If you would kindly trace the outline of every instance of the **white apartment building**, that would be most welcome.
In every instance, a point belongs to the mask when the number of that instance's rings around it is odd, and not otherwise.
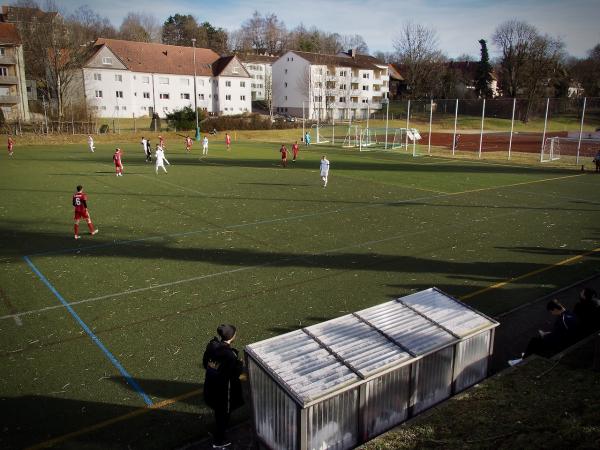
[[[197,106],[210,114],[221,115],[240,114],[251,111],[251,78],[236,56],[221,57],[210,49],[174,46],[152,43],[146,43],[109,39],[98,39],[95,43],[92,53],[82,70],[82,88],[88,105],[101,117],[132,117],[151,116],[156,112],[160,117],[188,106],[194,109],[194,73],[196,82]],[[196,65],[194,71],[194,50]]]
[[[252,78],[251,87],[252,100],[268,100],[272,98],[272,64],[279,58],[275,56],[248,54],[243,55],[237,55],[244,67]]]
[[[24,65],[23,49],[18,31],[14,24],[10,23],[0,23],[0,108],[5,119],[11,121],[30,121],[30,114],[28,104]]]
[[[389,90],[388,65],[368,55],[360,55],[352,51],[335,55],[328,55],[296,51],[288,51],[273,64],[273,104],[275,112],[313,119],[343,119],[366,118],[369,114],[381,109]]]

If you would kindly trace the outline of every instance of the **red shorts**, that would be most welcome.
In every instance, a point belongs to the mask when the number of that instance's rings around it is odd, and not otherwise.
[[[82,219],[87,220],[89,219],[89,215],[87,211],[75,211],[74,216],[74,220],[78,220]]]
[[[287,154],[282,154],[282,155],[281,159],[284,160],[288,159],[287,158]]]
[[[122,163],[116,163],[115,161],[115,166],[116,168],[120,168],[124,167],[122,165]]]
[[[9,145],[8,147],[8,151],[11,152],[13,151],[13,145]]]

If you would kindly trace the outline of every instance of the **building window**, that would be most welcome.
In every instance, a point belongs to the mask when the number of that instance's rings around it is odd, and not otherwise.
[[[116,98],[123,98],[123,91],[116,91]]]
[[[169,99],[170,97],[171,96],[167,93],[160,93],[159,96],[160,99]]]
[[[218,94],[215,94],[214,96],[214,100],[218,100]]]
[[[115,110],[119,111],[117,110],[119,110],[119,106],[115,106]]]
[[[126,110],[127,109],[126,106],[122,106],[121,108],[122,110]]]
[[[347,72],[345,71],[340,71],[339,76],[341,77],[345,77],[347,76]]]
[[[102,64],[105,65],[112,65],[112,57],[103,57],[102,60]]]
[[[231,87],[231,81],[226,81],[225,84],[226,87]]]
[[[186,78],[184,78],[180,79],[180,80],[183,85],[185,85],[189,86],[190,84],[190,80]]]
[[[7,67],[0,67],[0,76],[8,76],[8,71]]]
[[[368,73],[363,73],[363,77],[364,79],[368,79],[370,78]]]
[[[244,88],[245,86],[245,81],[240,81],[240,87]]]
[[[284,100],[285,99],[286,102],[288,100],[288,96],[285,96]]]
[[[142,82],[146,84],[149,84],[150,80],[150,77],[148,76],[143,76],[142,78]]]
[[[101,108],[102,110],[106,110],[106,106],[102,106]]]
[[[1,47],[0,48],[0,56],[4,56],[5,54],[5,48]]]
[[[165,77],[159,77],[159,83],[162,84],[169,84],[169,78]]]
[[[288,69],[285,69],[284,72],[286,75],[288,73]]]
[[[288,87],[288,83],[286,82],[284,82],[284,87],[287,88]]]
[[[190,94],[188,93],[181,93],[181,99],[184,99],[189,100],[190,98]]]
[[[340,90],[346,90],[346,86],[347,88],[346,84],[340,84]]]
[[[204,94],[198,94],[198,96],[200,100],[204,100],[205,99]]]
[[[226,100],[231,100],[231,95],[226,95]]]
[[[340,97],[339,100],[340,103],[344,103],[346,102],[345,97]]]
[[[246,100],[246,96],[245,95],[241,95],[240,98],[241,101],[245,101]]]
[[[101,73],[94,73],[94,80],[99,81],[101,81],[102,80]]]
[[[362,88],[363,91],[367,91],[369,90],[369,86],[367,85],[363,85]]]
[[[150,99],[150,93],[148,92],[143,92],[143,98],[148,99]]]
[[[197,80],[197,84],[200,86],[204,86],[204,80]]]
[[[233,66],[232,73],[237,74],[239,73],[239,67],[237,64]]]
[[[120,82],[122,82],[122,75],[118,74],[115,74],[115,81]]]
[[[97,98],[101,98],[103,97],[103,93],[102,90],[96,90],[95,93],[95,97]]]

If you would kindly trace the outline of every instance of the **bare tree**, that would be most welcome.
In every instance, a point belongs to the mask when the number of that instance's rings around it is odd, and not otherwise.
[[[580,85],[583,88],[585,95],[595,97],[600,96],[600,44],[596,44],[594,48],[589,51],[587,58],[573,60],[570,65],[570,70],[574,78]]]
[[[402,28],[400,33],[394,41],[394,47],[397,53],[398,61],[403,68],[402,74],[407,82],[410,98],[417,98],[432,97],[435,90],[439,88],[444,71],[445,57],[438,48],[437,34],[434,30],[408,21]]]
[[[532,43],[537,38],[538,33],[535,27],[525,22],[513,19],[503,23],[497,27],[492,37],[492,42],[502,51],[501,66],[502,73],[501,80],[501,87],[507,97],[516,97],[524,81],[524,68],[527,63]]]
[[[367,44],[362,36],[358,34],[352,35],[341,35],[338,42],[342,50],[355,49],[359,53],[363,54],[367,54],[369,50]]]
[[[138,12],[129,12],[124,19],[119,29],[119,36],[121,39],[141,42],[159,42],[161,37],[161,28],[157,18],[150,14]]]

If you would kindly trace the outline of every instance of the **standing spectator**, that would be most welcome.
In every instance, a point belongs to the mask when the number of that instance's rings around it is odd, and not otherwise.
[[[287,149],[284,144],[282,144],[280,150],[279,150],[281,154],[281,162],[283,168],[287,167]]]
[[[305,135],[304,141],[305,139],[305,144],[306,146],[310,146],[311,142],[311,137],[309,132],[307,131]]]
[[[330,164],[329,160],[327,160],[326,155],[323,155],[320,164],[320,175],[323,182],[323,187],[324,189],[327,185],[328,181],[328,175]]]
[[[124,174],[123,173],[122,152],[120,148],[116,148],[115,152],[113,156],[113,160],[115,165],[116,176],[121,176]]]
[[[296,162],[297,157],[299,150],[298,142],[296,140],[295,142],[292,146],[293,160],[293,162]]]
[[[227,439],[226,433],[231,412],[244,404],[240,377],[243,377],[243,364],[238,355],[238,351],[230,345],[236,336],[236,328],[232,325],[222,324],[216,329],[220,338],[214,337],[208,344],[203,356],[203,366],[206,371],[204,386],[204,398],[207,405],[213,410],[216,427],[213,448],[225,448],[231,444]]]
[[[90,135],[88,135],[88,145],[90,152],[94,152],[95,149],[93,137]]]
[[[202,141],[203,153],[201,154],[205,155],[208,155],[208,143],[209,145],[208,137],[206,134]]]
[[[225,142],[227,151],[228,150],[230,150],[231,142],[231,138],[229,134],[227,133],[226,132]]]
[[[593,161],[595,164],[595,172],[598,173],[600,172],[600,150],[598,150],[598,151],[594,158],[593,157]]]
[[[579,292],[579,302],[574,307],[574,313],[577,318],[581,331],[581,335],[584,337],[595,331],[600,330],[600,299],[594,289],[586,287]]]
[[[162,168],[165,173],[167,173],[167,171],[164,164],[165,162],[170,165],[170,164],[166,157],[165,157],[163,148],[159,145],[156,147],[155,156],[155,173],[158,174],[158,168]]]
[[[79,223],[82,218],[86,221],[91,235],[94,235],[98,233],[98,228],[95,229],[90,217],[87,206],[87,195],[83,192],[83,188],[80,184],[76,188],[76,192],[72,198],[72,203],[74,207],[74,237],[76,240],[80,238],[79,233]]]
[[[9,136],[7,142],[7,146],[9,157],[12,157],[14,152],[14,146],[15,142],[11,136]]]

